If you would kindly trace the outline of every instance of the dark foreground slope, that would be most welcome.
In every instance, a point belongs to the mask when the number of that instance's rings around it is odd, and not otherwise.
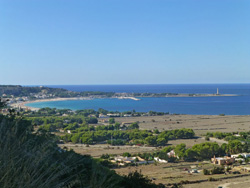
[[[147,188],[162,187],[151,183],[151,181],[138,173],[132,173],[127,176],[120,176],[113,171],[98,164],[89,156],[85,156],[79,155],[72,151],[63,150],[58,147],[52,136],[45,132],[32,133],[32,127],[30,122],[14,115],[2,116],[0,113],[0,187],[3,188],[15,187],[30,188],[34,187],[39,188],[67,187],[69,188],[82,187],[97,188],[120,187],[136,187],[138,188],[143,187]]]

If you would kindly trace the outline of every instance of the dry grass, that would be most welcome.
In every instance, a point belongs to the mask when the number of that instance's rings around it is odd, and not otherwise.
[[[155,151],[158,149],[154,147],[148,147],[130,146],[110,146],[106,144],[89,145],[89,147],[86,147],[86,145],[80,144],[61,144],[59,145],[61,148],[66,147],[69,149],[72,149],[77,153],[84,155],[90,155],[93,157],[99,157],[103,154],[122,154],[126,152],[132,153],[150,152]]]
[[[223,180],[214,182],[206,182],[195,184],[184,185],[183,187],[186,188],[217,188],[218,186],[222,186],[224,188],[249,188],[250,186],[250,177],[248,176],[246,177],[236,178]]]
[[[225,132],[250,131],[250,116],[240,116],[196,115],[166,115],[164,116],[142,117],[127,117],[115,118],[116,121],[121,123],[126,122],[134,122],[139,121],[140,129],[151,130],[156,128],[161,131],[166,130],[185,128],[190,128],[194,130],[197,136],[201,136],[209,132]],[[210,177],[219,178],[217,177],[233,176],[231,175],[222,175],[204,176],[202,172],[197,174],[190,174],[182,169],[186,168],[190,169],[190,165],[199,165],[199,163],[190,163],[185,162],[179,163],[158,164],[157,166],[153,164],[149,165],[144,165],[136,167],[130,167],[115,169],[116,172],[120,174],[128,174],[128,173],[136,170],[140,171],[145,175],[151,178],[156,178],[155,183],[175,183],[184,180],[192,181],[193,180],[207,179]],[[88,147],[76,144],[66,145],[66,146],[73,149],[78,153],[83,154],[89,154],[95,157],[98,157],[105,153],[114,154],[121,154],[125,152],[135,153],[142,152],[148,152],[156,150],[156,148],[145,147],[115,146],[107,149],[107,145],[97,145]],[[241,178],[236,178],[213,182],[207,182],[196,184],[184,185],[183,188],[198,188],[217,187],[221,185],[228,188],[238,187],[245,188],[250,187],[250,177],[243,177]],[[171,140],[167,143],[170,145],[176,145],[181,143],[185,143],[189,147],[200,143],[205,142],[204,138],[198,138],[194,139],[187,139]],[[211,167],[211,164],[203,164],[203,168],[207,168]],[[218,141],[220,145],[223,142]]]
[[[116,121],[121,123],[126,122],[134,122],[138,121],[141,129],[145,129],[150,130],[156,128],[160,130],[160,131],[165,130],[177,129],[184,128],[189,128],[193,129],[198,136],[204,134],[208,132],[214,132],[218,131],[223,132],[246,131],[250,130],[250,115],[239,116],[233,115],[235,116],[230,116],[208,115],[166,115],[164,116],[153,116],[147,117],[149,116],[141,117],[125,117],[115,118]]]
[[[203,175],[202,169],[204,168],[208,169],[213,167],[213,165],[209,163],[187,162],[182,162],[178,163],[158,164],[143,165],[135,167],[128,167],[116,169],[115,170],[117,173],[122,175],[127,174],[136,170],[143,172],[141,173],[151,178],[153,178],[155,183],[161,183],[165,184],[172,183],[177,183],[181,181],[185,181],[206,180],[211,177],[214,178],[220,178],[232,176],[232,177],[237,175],[226,175],[222,174],[214,175]],[[193,188],[193,187],[202,188],[213,187],[217,187],[217,186],[227,182],[241,182],[237,179],[250,179],[250,177],[247,177],[243,178],[236,178],[219,181],[213,182],[206,182],[194,184],[186,185],[184,185],[184,187]],[[202,172],[196,173],[188,173],[185,169],[191,170],[191,166],[196,166],[197,169]],[[212,185],[213,186],[208,186],[208,185]]]

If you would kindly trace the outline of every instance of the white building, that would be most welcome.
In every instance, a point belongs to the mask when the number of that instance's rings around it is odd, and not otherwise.
[[[179,157],[175,155],[175,151],[173,150],[171,150],[171,151],[167,153],[168,157],[177,157],[177,158]]]
[[[237,154],[231,155],[232,158],[239,158],[237,157],[241,156],[245,158],[246,158],[250,157],[250,153],[241,153]]]
[[[163,159],[161,159],[158,157],[154,157],[154,160],[160,163],[167,163],[169,162]]]

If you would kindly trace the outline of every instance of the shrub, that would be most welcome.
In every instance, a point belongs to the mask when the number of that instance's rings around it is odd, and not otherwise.
[[[206,175],[210,175],[210,174],[209,170],[205,169],[203,169],[203,174]]]
[[[209,176],[208,181],[217,181],[217,179],[210,177]]]

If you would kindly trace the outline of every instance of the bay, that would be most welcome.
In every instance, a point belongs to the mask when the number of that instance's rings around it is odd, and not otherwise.
[[[62,109],[66,108],[74,110],[87,109],[93,109],[97,110],[101,108],[112,111],[128,111],[135,110],[139,112],[147,112],[151,110],[153,111],[175,113],[179,114],[216,115],[220,114],[233,115],[250,115],[250,84],[178,84],[167,84],[163,85],[81,85],[49,86],[47,87],[64,88],[73,91],[101,91],[124,92],[130,93],[137,92],[143,92],[160,93],[164,92],[171,93],[200,93],[205,94],[216,93],[218,87],[221,94],[236,94],[240,96],[221,97],[223,96],[215,97],[173,97],[143,98],[139,98],[142,99],[138,101],[127,99],[118,99],[110,98],[87,100],[54,101],[31,103],[28,106],[40,108],[46,107]]]

